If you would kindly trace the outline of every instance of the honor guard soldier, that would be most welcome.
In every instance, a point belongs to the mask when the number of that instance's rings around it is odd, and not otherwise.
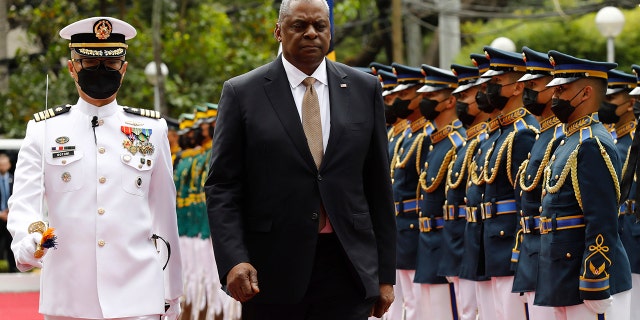
[[[475,281],[459,278],[462,262],[464,246],[464,237],[467,211],[465,201],[466,187],[468,176],[469,164],[477,149],[479,142],[487,137],[488,124],[486,120],[488,115],[479,110],[475,101],[475,97],[478,86],[475,84],[479,77],[478,68],[452,64],[451,66],[453,73],[457,76],[458,86],[452,93],[456,98],[456,104],[455,108],[458,120],[467,128],[465,141],[458,150],[446,173],[446,201],[443,207],[444,220],[444,226],[442,230],[442,256],[439,262],[438,275],[446,276],[448,280],[454,284],[459,320],[476,320],[478,309],[476,298]]]
[[[490,105],[501,111],[500,120],[501,134],[485,155],[483,174],[485,185],[483,200],[483,222],[484,270],[486,275],[490,277],[495,297],[497,319],[527,319],[526,308],[519,295],[511,292],[513,281],[513,272],[511,268],[511,254],[518,230],[520,206],[520,196],[515,183],[515,179],[519,166],[527,157],[535,140],[538,122],[522,105],[522,96],[524,84],[518,81],[524,74],[526,67],[521,55],[486,46],[485,52],[490,60],[490,70],[480,76],[491,79],[487,84],[487,93]]]
[[[397,85],[397,77],[391,72],[381,70],[377,72],[377,77],[378,77],[383,89],[382,95],[384,100],[385,108],[385,120],[387,124],[388,132],[388,137],[390,141],[394,137],[398,136],[403,130],[398,127],[408,127],[408,122],[406,119],[402,119],[396,116],[391,107],[398,93],[392,91]],[[393,149],[390,145],[390,153]]]
[[[417,162],[420,166],[419,188],[420,192],[419,210],[420,222],[420,240],[418,246],[417,268],[414,282],[419,283],[421,287],[421,295],[425,310],[436,319],[457,319],[457,314],[454,290],[454,284],[448,282],[444,276],[438,275],[438,263],[443,257],[443,238],[444,216],[442,208],[445,204],[446,196],[445,188],[446,184],[445,178],[447,169],[457,151],[462,145],[465,139],[465,131],[455,112],[455,99],[451,92],[457,87],[457,77],[450,71],[437,68],[423,64],[421,68],[425,78],[425,85],[416,91],[423,94],[420,103],[421,114],[429,121],[435,125],[436,129],[431,135],[425,138],[418,155]]]
[[[632,98],[633,102],[633,107],[634,115],[636,119],[640,116],[640,99],[637,97],[640,96],[640,65],[633,64],[632,66],[632,70],[635,75],[636,75],[637,79],[636,88],[635,88],[629,93]]]
[[[536,137],[530,153],[520,166],[515,182],[520,190],[521,199],[520,204],[521,208],[519,214],[520,229],[517,234],[511,260],[516,265],[512,292],[524,295],[528,304],[529,319],[553,319],[553,310],[547,307],[535,306],[533,302],[538,271],[538,257],[540,249],[540,212],[543,172],[554,150],[564,136],[563,125],[551,110],[551,102],[553,91],[545,86],[552,80],[553,67],[550,63],[547,54],[535,51],[524,46],[521,53],[526,64],[526,74],[518,80],[524,84],[522,99],[525,108],[533,115],[540,119],[540,132]]]
[[[637,125],[633,110],[634,100],[631,95],[636,91],[637,80],[635,75],[625,73],[616,69],[608,71],[608,86],[605,100],[601,105],[597,115],[602,123],[610,123],[615,125],[615,141],[621,168],[627,168],[630,156],[628,157]],[[640,240],[637,235],[640,234],[640,225],[635,214],[636,182],[632,181],[627,198],[622,198],[618,218],[620,236],[630,262],[632,277],[631,302],[640,297],[640,252]],[[640,318],[640,305],[632,302],[630,312],[632,319]]]
[[[554,307],[556,319],[595,319],[597,314],[604,314],[606,319],[629,319],[631,276],[629,262],[619,237],[617,223],[620,188],[618,180],[620,164],[615,146],[610,135],[598,120],[596,112],[605,97],[607,82],[607,72],[615,67],[615,63],[596,62],[577,58],[553,50],[548,53],[550,61],[554,68],[554,78],[547,86],[553,88],[552,110],[561,122],[566,123],[566,138],[562,139],[545,169],[542,196],[542,209],[540,225],[541,244],[535,304]]]
[[[470,90],[475,91],[474,100],[467,96],[463,101],[469,103],[474,102],[480,112],[474,119],[477,129],[468,128],[467,136],[474,136],[473,130],[485,131],[485,133],[477,133],[478,143],[467,167],[468,177],[466,183],[466,198],[465,196],[467,222],[463,242],[464,247],[459,278],[475,282],[476,292],[475,290],[479,319],[492,319],[496,315],[494,299],[490,279],[484,275],[483,263],[480,259],[482,249],[482,230],[483,226],[482,215],[482,199],[484,191],[484,184],[483,172],[485,155],[500,135],[500,125],[498,117],[500,111],[489,104],[485,93],[486,83],[491,78],[478,78]],[[470,55],[472,63],[478,68],[479,74],[483,74],[490,70],[490,62],[486,55],[474,53]],[[487,122],[483,130],[481,126],[482,121]]]
[[[392,106],[393,112],[400,118],[410,121],[408,129],[397,139],[392,153],[391,170],[394,198],[396,209],[397,240],[397,258],[396,262],[397,276],[396,283],[400,284],[404,301],[406,320],[419,319],[422,314],[421,309],[420,286],[413,283],[416,267],[417,250],[419,238],[418,195],[416,194],[418,186],[418,171],[416,161],[418,153],[418,148],[425,136],[424,131],[432,132],[434,128],[421,114],[420,109],[421,94],[416,91],[425,80],[420,69],[393,63],[392,67],[397,79],[397,86],[391,91],[397,94]]]
[[[175,207],[176,192],[172,180],[172,165],[165,121],[157,111],[120,106],[115,99],[127,67],[125,56],[128,45],[124,42],[136,36],[136,30],[126,22],[110,17],[93,17],[70,24],[59,32],[61,37],[70,40],[71,58],[66,64],[80,96],[75,105],[64,105],[36,113],[28,124],[26,136],[19,153],[13,196],[10,201],[9,229],[14,237],[13,248],[20,271],[42,266],[39,312],[48,320],[69,319],[177,319],[180,312],[180,297],[182,293],[181,265]],[[168,242],[166,247],[158,239]],[[48,250],[53,244],[56,250]]]
[[[179,160],[178,155],[181,150],[179,143],[179,133],[178,135],[179,127],[179,123],[177,119],[173,119],[171,118],[165,117],[165,121],[167,122],[168,130],[168,137],[170,148],[173,167],[175,169],[176,165]]]

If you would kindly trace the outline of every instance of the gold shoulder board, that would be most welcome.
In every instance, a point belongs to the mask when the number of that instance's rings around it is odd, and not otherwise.
[[[126,107],[127,106],[123,107],[124,111],[128,113],[146,117],[156,119],[160,119],[161,115],[159,111],[152,110],[146,109],[136,108]]]
[[[68,112],[71,109],[72,105],[68,104],[66,105],[62,105],[52,108],[47,109],[34,114],[33,117],[36,122],[37,122],[51,118]]]

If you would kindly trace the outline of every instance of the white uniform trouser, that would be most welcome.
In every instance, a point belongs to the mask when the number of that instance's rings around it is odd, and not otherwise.
[[[456,297],[458,312],[460,320],[476,320],[478,312],[478,307],[476,299],[476,282],[470,280],[462,279],[458,277],[450,277],[451,280],[453,280]]]
[[[125,318],[114,318],[102,319],[105,320],[160,320],[162,316],[158,315],[150,315],[148,316],[127,317]],[[98,319],[94,319],[76,318],[60,316],[54,316],[44,315],[44,320],[100,320]]]
[[[551,307],[554,311],[554,317],[548,319],[553,320],[597,320],[601,319],[610,320],[630,320],[631,291],[629,290],[624,292],[618,293],[612,296],[613,300],[611,306],[606,311],[603,317],[598,318],[599,316],[591,311],[582,303],[577,305],[565,307]],[[633,303],[638,303],[637,301]]]
[[[394,300],[391,305],[387,313],[383,317],[383,319],[388,320],[403,320],[404,304],[404,299],[402,293],[402,286],[399,277],[399,271],[401,270],[396,270],[396,283],[394,286]]]
[[[491,282],[495,300],[494,299],[497,320],[526,320],[527,316],[525,304],[522,300],[519,293],[513,293],[512,290],[514,276],[503,276],[501,277],[491,277]]]
[[[404,302],[405,320],[418,320],[420,315],[422,314],[421,309],[420,289],[420,285],[413,282],[415,270],[397,270],[397,278],[401,288]],[[392,320],[397,320],[395,319],[389,319]]]
[[[554,308],[546,306],[540,306],[534,305],[535,292],[526,292],[525,294],[528,305],[529,320],[545,320],[554,319]]]
[[[477,298],[479,320],[496,320],[495,300],[492,287],[491,281],[479,281],[475,282],[476,286],[476,300]]]
[[[417,318],[422,320],[433,319],[444,320],[453,319],[451,295],[450,284],[446,283],[444,284],[419,284],[420,288],[420,298],[418,301],[421,311]]]
[[[640,302],[639,304],[640,298],[640,274],[632,274],[632,289],[630,290],[631,294],[631,301],[634,301],[630,305],[631,320],[640,320]]]

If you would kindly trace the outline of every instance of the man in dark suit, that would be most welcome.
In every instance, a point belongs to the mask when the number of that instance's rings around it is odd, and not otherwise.
[[[365,319],[371,314],[380,318],[392,301],[395,276],[395,224],[381,87],[376,77],[325,59],[331,37],[328,5],[323,0],[295,1],[284,0],[274,34],[282,46],[282,54],[273,62],[224,83],[213,144],[210,173],[205,185],[211,230],[220,277],[231,296],[243,302],[243,319]]]
[[[8,208],[8,200],[10,196],[13,185],[13,176],[10,171],[11,167],[11,161],[8,155],[2,153],[0,156],[0,259],[6,259],[10,272],[18,272],[14,256],[10,246],[12,239],[11,235],[7,229],[7,220],[9,211]]]

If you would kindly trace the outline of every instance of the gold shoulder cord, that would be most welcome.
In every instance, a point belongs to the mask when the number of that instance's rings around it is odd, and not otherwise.
[[[529,160],[525,160],[522,164],[520,168],[521,171],[520,176],[520,187],[524,192],[529,192],[536,188],[543,173],[544,169],[548,163],[551,155],[551,150],[555,141],[555,137],[551,140],[550,140],[547,146],[543,157],[535,175],[534,179],[530,185],[526,186],[525,176],[526,174],[526,170]]]
[[[403,140],[405,135],[403,133],[398,139],[395,146],[394,147],[392,158],[390,166],[390,174],[392,180],[394,178],[394,174],[399,155],[398,156],[398,151]]]
[[[423,142],[426,136],[426,134],[425,133],[421,133],[417,138],[416,136],[416,141],[414,141],[414,144],[417,143],[416,164],[415,162],[416,173],[419,175],[421,171],[420,165],[421,163],[421,153],[423,145]],[[404,159],[408,162],[408,157]],[[412,148],[413,150],[413,145]]]
[[[630,154],[631,148],[628,148],[624,164],[623,163],[622,171],[620,172],[624,173],[625,172],[627,167]],[[635,179],[635,174],[634,176],[634,181]]]
[[[545,170],[545,179],[547,192],[552,193],[557,193],[564,183],[570,170],[571,172],[571,179],[575,195],[581,209],[584,210],[580,191],[578,183],[577,157],[580,146],[580,143],[572,152],[569,157],[556,184],[552,188],[549,184],[549,180],[551,175],[551,170],[549,166]],[[598,143],[600,151],[607,167],[613,180],[616,191],[616,196],[617,202],[619,202],[620,194],[620,187],[617,175],[610,158],[598,137],[595,137],[597,143]]]
[[[404,168],[409,160],[410,157],[418,146],[418,142],[421,142],[424,137],[425,136],[421,133],[420,133],[413,142],[410,148],[407,152],[404,158],[400,162],[400,155],[397,155],[398,161],[396,161],[395,168]]]
[[[512,187],[515,187],[515,183],[511,172],[512,160],[512,156],[513,142],[515,139],[515,134],[519,131],[514,131],[512,136],[507,137],[508,140],[504,142],[508,142],[507,164],[506,170],[508,179]],[[538,129],[533,126],[527,124],[527,128],[537,135],[539,134],[539,133]],[[518,174],[517,172],[516,175],[516,183],[517,181]],[[519,167],[518,172],[519,172],[520,168]]]
[[[421,172],[419,180],[422,189],[428,193],[431,193],[435,191],[441,183],[446,173],[450,163],[456,152],[455,146],[448,151],[443,160],[438,170],[435,180],[433,177],[431,185],[427,185],[426,177],[428,168]]]
[[[459,172],[457,178],[455,182],[452,181],[452,175],[450,174],[447,175],[447,187],[450,189],[457,189],[463,180],[466,171],[468,167],[470,167],[472,157],[471,156],[475,151],[476,146],[480,142],[476,139],[475,139],[471,141],[470,140],[468,148],[465,153],[463,161]]]
[[[488,152],[485,157],[484,170],[484,179],[486,183],[490,184],[494,182],[497,177],[501,161],[502,155],[509,144],[509,141],[512,141],[516,131],[512,131],[507,137],[500,147],[497,157],[495,165],[490,171],[489,169],[490,159],[493,152]],[[508,161],[511,159],[507,159]]]

